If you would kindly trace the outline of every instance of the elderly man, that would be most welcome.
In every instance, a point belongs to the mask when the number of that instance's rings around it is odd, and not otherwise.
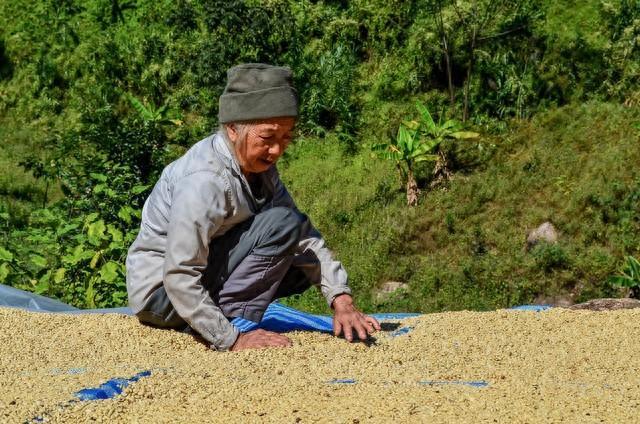
[[[259,323],[269,303],[275,299],[303,292],[312,284],[318,285],[334,313],[334,333],[351,341],[355,332],[361,340],[380,328],[376,320],[361,313],[353,304],[345,270],[333,257],[319,233],[298,209],[280,179],[275,165],[290,143],[298,109],[297,98],[290,69],[262,64],[244,64],[229,69],[227,85],[219,103],[220,131],[196,144],[183,156],[165,168],[143,208],[140,233],[129,250],[127,260],[127,286],[130,305],[140,321],[158,327],[195,330],[218,351],[291,345],[287,336],[262,330],[240,333],[229,320],[237,316]]]

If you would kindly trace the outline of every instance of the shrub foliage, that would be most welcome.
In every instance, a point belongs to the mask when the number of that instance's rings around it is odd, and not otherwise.
[[[318,2],[306,0],[161,1],[51,0],[36,2],[9,0],[0,3],[0,134],[6,142],[1,155],[13,177],[0,180],[2,232],[0,243],[0,282],[54,296],[78,306],[111,306],[125,303],[123,258],[137,230],[142,203],[161,168],[216,126],[217,106],[229,66],[240,62],[261,61],[293,67],[301,101],[299,125],[302,134],[337,141],[346,157],[335,159],[359,167],[361,145],[372,145],[410,115],[415,100],[421,100],[442,116],[475,125],[489,136],[478,148],[446,151],[451,168],[467,172],[487,166],[495,146],[489,137],[504,130],[509,119],[525,120],[553,107],[575,102],[602,100],[637,106],[640,102],[639,2],[631,0],[589,1],[418,0],[414,1],[363,0]],[[621,181],[621,191],[593,192],[575,201],[601,221],[628,230],[637,229],[637,209]],[[343,226],[350,226],[376,205],[392,206],[398,194],[383,171],[373,185],[369,201],[360,196],[352,210],[333,209],[331,215]],[[566,251],[541,251],[536,261],[547,273],[570,269],[576,264]],[[392,270],[361,262],[364,272],[354,278],[363,293]],[[448,235],[462,237],[462,224],[473,207],[446,214]],[[469,204],[480,208],[494,199],[497,189],[482,187]],[[617,234],[624,245],[618,255],[633,254],[638,240]],[[425,286],[435,290],[447,276],[425,273]],[[542,166],[533,156],[524,166],[532,179],[537,178]],[[478,261],[466,265],[465,284],[477,277],[472,274],[482,267]],[[571,191],[572,176],[556,175],[559,188]],[[503,296],[506,288],[497,289],[476,289],[488,296]],[[492,251],[476,232],[476,251]],[[389,247],[398,242],[395,233],[385,235]],[[415,169],[417,184],[424,180],[425,170]],[[606,236],[596,232],[587,236],[597,241]],[[396,222],[399,232],[411,230]],[[416,258],[406,258],[407,263],[420,263]],[[488,261],[486,253],[474,255]],[[355,247],[347,240],[344,249]]]

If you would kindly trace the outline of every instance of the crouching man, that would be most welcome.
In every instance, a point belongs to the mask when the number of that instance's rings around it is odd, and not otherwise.
[[[141,322],[163,328],[185,329],[188,325],[218,351],[291,345],[290,339],[283,335],[262,330],[240,333],[230,320],[238,316],[259,323],[269,303],[275,299],[303,292],[312,285],[318,285],[334,313],[334,333],[352,341],[355,334],[361,339],[381,328],[376,320],[363,314],[354,306],[347,282],[347,275],[340,262],[336,261],[319,233],[298,209],[280,179],[275,164],[290,144],[298,110],[297,94],[292,84],[292,75],[290,69],[262,64],[244,64],[229,69],[227,85],[219,101],[219,132],[195,144],[180,158],[166,167],[144,205],[140,232],[129,250],[126,263],[129,304]]]

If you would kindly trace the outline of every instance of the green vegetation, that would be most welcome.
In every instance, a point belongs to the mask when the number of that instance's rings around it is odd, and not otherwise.
[[[631,128],[640,118],[640,111],[618,105],[592,102],[583,105],[567,106],[538,114],[533,120],[521,122],[497,136],[484,136],[471,150],[466,140],[451,148],[449,155],[454,169],[465,163],[464,171],[457,170],[445,187],[424,193],[417,207],[407,209],[393,167],[363,151],[341,163],[339,141],[335,138],[322,141],[300,140],[290,153],[295,159],[286,162],[283,172],[295,198],[312,216],[346,265],[352,282],[361,294],[360,300],[370,309],[430,311],[470,308],[484,310],[526,303],[557,294],[573,294],[576,302],[598,297],[617,297],[623,293],[609,281],[624,256],[640,249],[640,173],[631,165],[640,160],[639,131]],[[529,252],[525,250],[527,232],[546,221],[552,221],[561,234],[558,245],[540,244]],[[409,282],[410,295],[377,303],[373,294],[375,286],[389,280]],[[309,307],[315,296],[308,294],[301,300]],[[320,311],[322,306],[319,301],[312,306]]]
[[[426,107],[418,101],[416,106],[420,114],[420,121],[403,121],[399,127],[396,137],[385,143],[373,144],[372,149],[380,153],[381,157],[392,160],[397,168],[402,185],[406,186],[407,200],[407,206],[415,206],[418,201],[419,191],[415,175],[415,167],[418,163],[429,161],[434,163],[433,180],[429,186],[434,187],[443,181],[449,179],[450,173],[447,164],[446,156],[442,147],[443,143],[449,139],[465,139],[476,138],[480,135],[474,132],[464,131],[459,131],[459,125],[454,119],[436,123]]]
[[[631,289],[633,297],[638,298],[640,294],[640,262],[632,256],[627,256],[625,264],[619,275],[611,277],[610,281],[614,284]]]
[[[281,172],[301,209],[308,213],[346,266],[359,301],[366,309],[421,311],[470,308],[489,309],[533,301],[540,296],[571,292],[577,300],[623,293],[610,279],[623,257],[640,255],[640,148],[638,144],[640,91],[639,3],[634,0],[614,0],[609,2],[528,0],[522,2],[437,0],[399,1],[364,0],[319,2],[283,0],[200,1],[8,0],[0,3],[0,163],[5,171],[0,178],[0,282],[55,297],[81,307],[122,305],[125,301],[123,258],[137,231],[141,206],[163,167],[216,128],[217,102],[231,64],[259,60],[293,67],[301,99],[300,137],[281,160]],[[394,163],[375,156],[371,146],[401,146],[410,147],[398,160],[407,180],[410,172],[415,178],[415,208],[407,208]],[[560,230],[560,243],[524,250],[525,233],[548,219]],[[388,279],[408,282],[410,292],[377,303],[374,289]],[[288,301],[293,305],[324,312],[327,305],[313,292]],[[412,123],[416,101],[425,105],[419,121]]]

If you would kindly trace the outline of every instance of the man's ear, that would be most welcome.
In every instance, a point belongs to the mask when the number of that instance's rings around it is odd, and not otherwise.
[[[236,142],[239,136],[238,132],[234,124],[227,124],[229,125],[225,125],[226,130],[229,138],[232,143]]]

